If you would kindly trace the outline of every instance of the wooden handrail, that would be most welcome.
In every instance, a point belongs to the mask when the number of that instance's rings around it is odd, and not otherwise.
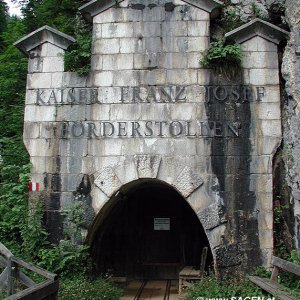
[[[8,259],[14,256],[13,255],[0,241],[0,254],[1,254],[7,258]]]

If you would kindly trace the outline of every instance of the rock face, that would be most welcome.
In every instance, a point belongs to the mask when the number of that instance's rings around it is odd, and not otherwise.
[[[40,29],[15,44],[25,52],[30,54],[25,111],[24,142],[31,156],[33,181],[41,183],[47,211],[47,224],[53,241],[58,241],[63,235],[61,211],[74,201],[83,201],[84,213],[83,230],[90,230],[96,213],[100,219],[112,197],[124,192],[132,182],[138,183],[146,179],[163,182],[181,194],[197,215],[207,235],[217,271],[223,276],[238,276],[260,265],[268,266],[273,249],[273,158],[282,140],[281,107],[278,53],[279,42],[288,36],[287,32],[269,23],[257,19],[228,34],[226,38],[239,43],[243,53],[243,66],[238,75],[234,78],[205,69],[198,62],[209,46],[211,17],[220,2],[211,0],[168,1],[160,0],[145,1],[127,0],[116,5],[115,1],[92,1],[81,8],[81,12],[93,21],[92,70],[88,76],[80,77],[74,73],[64,72],[62,55],[72,38],[49,28]],[[251,1],[234,1],[226,9],[242,9],[243,19],[248,20],[255,10]],[[257,5],[264,15],[270,7],[280,6],[279,1],[260,1]],[[292,68],[286,68],[285,76],[295,82],[296,71],[290,75]],[[285,59],[287,66],[296,55],[287,53]],[[285,138],[296,138],[289,130]],[[293,107],[295,123],[298,116]],[[290,83],[291,94],[295,87]]]

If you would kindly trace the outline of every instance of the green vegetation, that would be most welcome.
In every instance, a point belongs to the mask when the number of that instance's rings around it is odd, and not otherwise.
[[[122,290],[118,288],[113,286],[108,280],[101,278],[96,279],[98,280],[87,280],[83,277],[77,277],[75,278],[63,279],[60,283],[59,299],[64,300],[115,300],[119,299],[122,294]]]
[[[205,53],[201,61],[200,62],[202,65],[204,67],[213,69],[215,72],[226,75],[229,77],[234,77],[238,72],[241,68],[242,54],[240,45],[236,44],[231,45],[231,44],[226,45],[223,41],[211,42],[209,49]]]
[[[246,280],[240,283],[226,282],[219,282],[215,276],[210,276],[202,278],[203,279],[189,288],[185,300],[193,300],[198,298],[196,297],[211,298],[221,298],[242,297],[256,297],[263,296],[261,289],[257,287],[250,282]]]

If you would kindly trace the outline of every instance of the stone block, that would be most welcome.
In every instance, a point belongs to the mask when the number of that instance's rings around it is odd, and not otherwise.
[[[134,24],[132,23],[109,23],[107,24],[102,24],[102,38],[116,38],[131,37],[133,36],[133,32]]]
[[[201,67],[201,63],[200,62],[203,57],[203,52],[191,52],[187,54],[188,66],[188,68],[194,68],[199,69]]]
[[[194,120],[198,118],[199,118],[198,111],[198,104],[188,103],[183,103],[181,104],[180,105],[180,109],[178,109],[176,105],[172,105],[174,106],[170,107],[170,111],[171,119],[174,120]]]
[[[73,203],[74,205],[74,196],[72,192],[61,192],[60,195],[60,201],[61,209],[64,210],[69,209],[72,205]]]
[[[64,105],[57,108],[56,113],[56,120],[59,121],[71,120],[82,121],[86,120],[87,116],[86,110],[86,106],[84,105]]]
[[[61,176],[60,174],[61,186],[61,191],[66,192],[75,192],[79,186],[80,183],[82,179],[82,174],[62,174]]]
[[[24,143],[31,157],[40,157],[55,156],[57,151],[57,148],[56,141],[48,139],[49,140],[43,139],[23,139]]]
[[[40,138],[51,139],[56,139],[60,138],[61,134],[61,123],[59,122],[41,122],[40,125]]]
[[[103,55],[92,55],[91,60],[91,68],[92,70],[96,70],[101,71],[103,67]]]
[[[93,23],[95,24],[112,23],[116,22],[120,22],[124,21],[123,16],[123,11],[120,9],[111,8],[93,17]]]
[[[27,122],[40,122],[55,121],[56,115],[56,108],[53,106],[43,106],[31,105],[27,105],[25,108],[24,121]]]
[[[159,62],[159,66],[168,69],[183,69],[187,68],[187,56],[182,53],[163,53],[165,54],[161,55]]]
[[[185,53],[189,51],[188,41],[188,37],[176,37],[169,35],[171,36],[167,36],[163,37],[162,43],[163,45],[163,51],[166,52],[181,52],[185,54]]]
[[[199,85],[208,85],[210,80],[210,71],[206,69],[201,69],[197,70],[197,81]]]
[[[242,51],[259,52],[277,52],[278,50],[277,45],[259,36],[256,36],[249,40],[248,40],[241,44]]]
[[[43,43],[41,49],[41,57],[52,57],[63,56],[65,52],[62,48],[58,47],[55,45],[51,43]]]
[[[155,69],[153,70],[145,71],[141,71],[138,73],[137,74],[137,79],[140,75],[140,79],[139,84],[150,85],[165,85],[166,83],[166,72],[165,70]]]
[[[275,102],[274,103],[258,102],[254,102],[252,106],[253,115],[258,119],[267,121],[268,120],[280,120],[281,118],[281,113],[280,104]]]
[[[250,165],[250,172],[254,174],[267,174],[267,173],[271,174],[272,172],[272,160],[271,156],[268,155],[264,156],[254,156],[253,154],[252,159]]]
[[[268,211],[273,211],[273,193],[269,192],[257,192],[256,195],[257,195],[258,203],[258,208],[259,210]]]
[[[133,68],[133,54],[118,54],[114,55],[103,55],[103,70],[132,70]]]
[[[92,206],[96,214],[97,213],[98,213],[105,204],[109,199],[107,195],[100,190],[99,188],[95,187],[94,187],[91,192],[92,202]]]
[[[137,41],[137,46],[136,51],[139,53],[152,53],[161,52],[162,50],[161,38],[159,37],[146,37],[142,39],[143,40],[139,39]]]
[[[112,121],[119,120],[123,121],[140,120],[142,119],[142,106],[137,104],[127,103],[129,104],[114,104],[110,105],[109,115],[108,119]],[[143,107],[145,106],[144,104]]]
[[[47,57],[43,58],[43,66],[42,68],[43,72],[63,72],[64,70],[64,60],[63,56],[59,57]]]
[[[25,120],[24,125],[23,134],[23,138],[27,139],[31,139],[38,138],[40,137],[40,133],[39,124],[38,122],[26,122]]]
[[[250,69],[249,72],[249,82],[244,82],[254,85],[269,85],[279,84],[279,73],[278,69]]]
[[[260,120],[256,122],[256,134],[260,136],[267,137],[281,137],[281,131],[282,129],[281,124],[281,120],[279,119],[275,120]]]
[[[273,230],[269,230],[260,228],[259,233],[259,237],[260,245],[261,249],[273,249]]]
[[[164,21],[165,17],[165,11],[164,7],[158,6],[159,7],[148,8],[150,7],[145,7],[145,9],[143,9],[143,21],[160,21],[158,22]]]
[[[226,222],[224,215],[224,207],[219,204],[215,203],[214,203],[209,206],[200,212],[197,213],[197,214],[204,229],[209,230],[221,225],[222,223]]]
[[[189,196],[198,188],[203,184],[203,180],[201,178],[199,174],[195,173],[192,169],[187,166],[181,171],[181,172],[173,184],[174,187],[186,198]]]
[[[117,177],[121,179],[123,185],[138,179],[139,178],[138,176],[136,167],[132,158],[128,159],[128,157],[120,157],[120,160],[116,166],[115,165],[114,171],[117,176]]]
[[[152,37],[160,37],[162,33],[161,24],[160,22],[137,22],[135,23],[134,24],[134,36],[137,37],[145,37],[143,38]]]
[[[50,87],[53,88],[61,88],[63,85],[63,77],[64,73],[60,72],[56,73],[49,73],[52,74],[51,77],[51,85]],[[49,83],[48,81],[48,85],[47,88],[49,88]]]
[[[86,87],[87,85],[87,78],[79,75],[78,73],[74,72],[64,72],[63,75],[63,86],[66,87]]]
[[[133,9],[129,7],[128,8],[122,9],[123,16],[123,20],[125,21],[132,22],[141,22],[143,19],[143,11],[141,10]],[[122,3],[124,3],[123,1]]]
[[[278,53],[276,52],[243,52],[243,56],[242,61],[243,68],[257,69],[262,68],[274,69],[278,68]]]
[[[190,139],[192,138],[186,139],[173,138],[174,140],[172,147],[172,152],[173,154],[186,155],[193,155],[193,156],[197,154],[197,142],[199,142],[195,139]]]
[[[98,90],[98,101],[101,103],[120,103],[121,101],[121,88],[119,87],[100,87]]]
[[[94,157],[89,156],[87,157],[82,157],[81,160],[82,161],[81,166],[82,167],[80,173],[85,174],[92,174],[96,172],[95,159]]]
[[[118,38],[108,38],[104,39],[105,38],[93,41],[92,48],[92,54],[115,54],[120,52],[120,39]]]
[[[197,71],[195,70],[188,70],[182,69],[184,70],[178,69],[176,70],[167,70],[167,84],[176,85],[190,85],[197,84]]]
[[[100,24],[94,24],[93,27],[93,34],[92,36],[94,41],[97,40],[101,39],[102,37],[102,25]]]
[[[136,53],[138,49],[139,45],[138,44],[138,39],[136,38],[122,38],[121,40],[120,38],[120,43],[119,52],[122,53]],[[116,53],[118,53],[117,51]]]
[[[180,12],[180,14],[176,13],[179,18],[180,21],[180,19],[192,21],[193,20],[200,20],[209,21],[210,19],[210,13],[208,13],[208,12],[192,6],[190,6],[186,9],[182,10],[183,9],[179,7],[174,10]]]
[[[171,36],[178,37],[183,37],[188,35],[187,23],[184,21],[179,21],[171,22],[167,21],[162,23],[162,35],[163,37],[173,35]]]
[[[205,101],[205,97],[206,91],[205,86],[197,85],[191,85],[187,87],[186,88],[187,102],[196,103],[204,103]]]
[[[187,44],[188,48],[187,52],[202,52],[208,49],[209,45],[209,38],[207,37],[188,37],[187,40]]]
[[[99,172],[99,176],[95,179],[95,185],[104,193],[109,197],[111,197],[113,193],[117,191],[122,185],[121,181],[119,180],[112,168],[104,168]]]
[[[236,266],[240,264],[242,260],[242,257],[240,249],[238,245],[232,244],[231,245],[225,246],[220,246],[219,248],[215,249],[216,260],[219,267],[225,267]]]
[[[195,37],[208,37],[209,35],[209,22],[207,21],[189,21],[191,22],[187,22],[188,26],[188,36]]]
[[[148,53],[146,54],[134,54],[134,69],[153,69],[158,67],[159,66],[163,66],[159,63],[161,63],[162,57],[162,53]]]
[[[263,192],[270,193],[273,191],[273,181],[272,174],[251,174],[250,176],[250,180],[249,191],[259,192]]]
[[[273,230],[273,212],[271,211],[260,211],[258,215],[258,219],[259,225],[260,230]]]
[[[50,73],[35,73],[31,74],[28,74],[27,77],[27,89],[32,89],[45,88],[49,88],[49,84],[51,84],[52,76],[52,74]]]
[[[140,84],[141,84],[139,76],[139,71],[127,70],[122,70],[118,71],[114,71],[113,74],[113,80],[112,85],[115,86],[137,86]]]
[[[42,174],[45,172],[46,168],[46,161],[45,157],[30,157],[30,162],[32,165],[31,169],[31,173]]]
[[[89,120],[94,121],[99,121],[103,120],[105,121],[110,120],[110,106],[107,104],[96,105],[98,104],[92,106]]]
[[[136,155],[135,158],[135,163],[138,174],[138,178],[156,178],[157,176],[161,160],[161,156],[153,155]]]
[[[258,137],[255,139],[251,139],[250,142],[251,140],[252,153],[258,155],[270,155],[270,154],[274,155],[278,147],[280,146],[281,142],[281,137],[279,136],[275,137],[266,137],[260,138],[262,137]]]
[[[93,81],[95,86],[103,86],[105,87],[114,85],[113,84],[114,79],[113,74],[113,72],[111,71],[104,71],[100,72],[94,73],[94,81]]]

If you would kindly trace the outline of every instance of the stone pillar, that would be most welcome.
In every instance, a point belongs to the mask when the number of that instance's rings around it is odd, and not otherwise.
[[[231,32],[226,35],[227,39],[240,43],[242,48],[244,76],[244,84],[253,87],[254,93],[250,104],[251,114],[251,125],[250,140],[252,147],[250,170],[250,183],[249,192],[254,193],[257,200],[256,206],[252,213],[252,218],[257,219],[258,225],[258,231],[262,262],[266,266],[270,266],[271,258],[273,251],[273,184],[272,163],[273,157],[281,143],[282,136],[281,123],[280,96],[279,75],[278,52],[277,47],[280,41],[288,36],[287,32],[271,24],[256,18],[255,20]]]
[[[48,26],[44,26],[16,42],[15,46],[19,48],[22,52],[29,56],[25,106],[24,125],[23,141],[30,155],[30,159],[32,164],[31,175],[31,180],[39,185],[41,192],[38,194],[30,195],[45,201],[46,217],[46,225],[49,231],[51,241],[56,242],[61,238],[61,233],[62,227],[60,213],[60,193],[61,189],[60,174],[60,167],[59,142],[53,138],[58,129],[56,121],[58,112],[58,108],[54,105],[49,104],[49,98],[55,102],[60,102],[54,91],[55,88],[61,88],[64,69],[64,55],[65,51],[75,40],[71,37],[56,30]]]

